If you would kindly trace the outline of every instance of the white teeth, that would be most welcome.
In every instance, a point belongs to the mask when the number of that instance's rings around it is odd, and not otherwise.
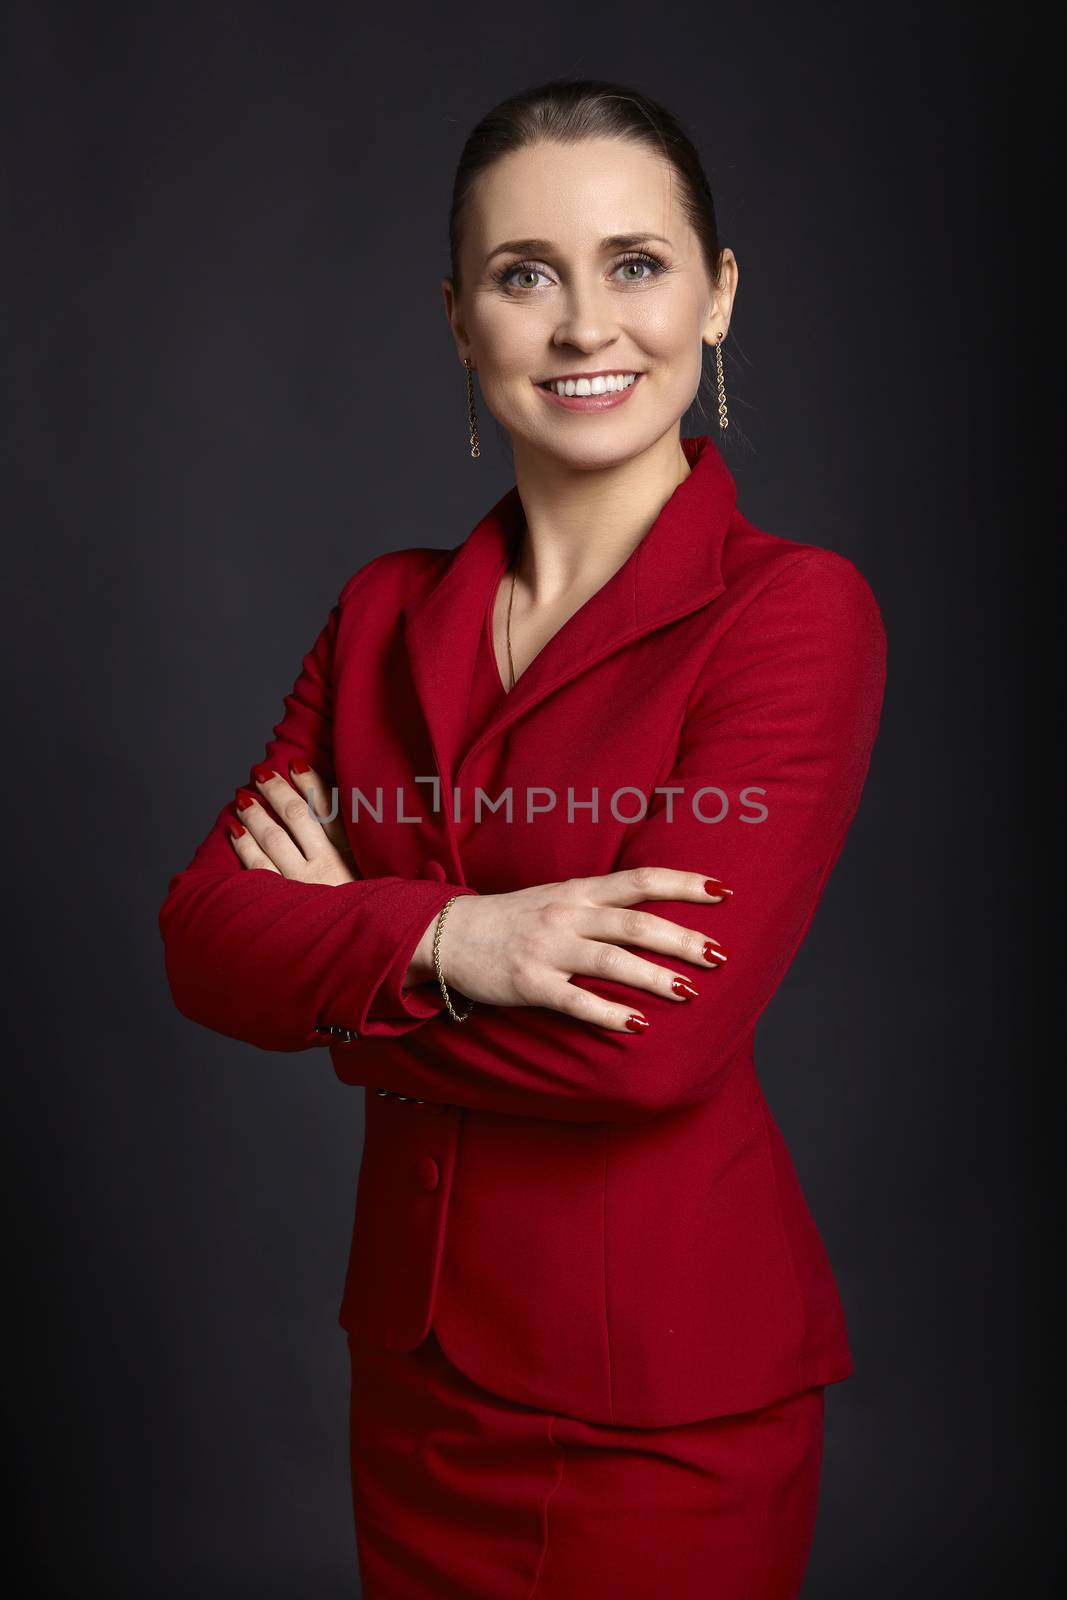
[[[631,386],[636,379],[637,373],[622,374],[596,377],[590,380],[585,378],[562,380],[544,385],[562,396],[588,396],[616,392]]]

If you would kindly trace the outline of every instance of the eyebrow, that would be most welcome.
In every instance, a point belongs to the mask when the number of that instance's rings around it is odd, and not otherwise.
[[[529,238],[503,242],[495,247],[486,258],[485,265],[497,255],[504,253],[530,254],[535,253],[552,253],[557,247],[549,240]],[[600,240],[598,249],[603,252],[630,247],[646,241],[655,240],[671,245],[671,241],[664,236],[648,232],[635,232],[611,235]]]

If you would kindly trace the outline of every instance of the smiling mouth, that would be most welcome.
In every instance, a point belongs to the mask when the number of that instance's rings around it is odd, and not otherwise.
[[[536,386],[553,393],[558,393],[558,385],[562,383],[567,386],[564,391],[565,395],[581,397],[618,393],[629,387],[633,387],[644,374],[637,370],[628,372],[616,372],[563,377],[535,382]],[[615,382],[620,377],[624,379],[622,383]],[[612,380],[609,388],[608,378]]]

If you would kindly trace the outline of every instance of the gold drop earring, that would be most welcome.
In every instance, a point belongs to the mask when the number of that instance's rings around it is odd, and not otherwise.
[[[478,440],[476,408],[473,379],[473,370],[470,358],[463,358],[467,376],[467,388],[468,412],[470,435],[470,453],[472,458],[477,458],[481,455]]]
[[[723,367],[721,346],[724,335],[723,330],[718,333],[715,347],[717,386],[718,410],[720,431],[725,431],[729,424],[728,420],[724,381]]]

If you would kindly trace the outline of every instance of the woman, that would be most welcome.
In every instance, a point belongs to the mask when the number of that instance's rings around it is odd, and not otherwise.
[[[327,1049],[343,1082],[367,1086],[365,1140],[342,1320],[351,1348],[351,1481],[364,1594],[394,1600],[546,1600],[583,1595],[781,1600],[799,1591],[817,1510],[824,1389],[851,1370],[842,1310],[824,1252],[755,1074],[752,1034],[810,923],[859,801],[881,710],[886,640],[872,591],[847,557],[759,530],[736,510],[734,481],[710,436],[680,437],[707,350],[717,357],[719,432],[729,424],[720,361],[739,276],[734,253],[719,246],[712,198],[692,144],[663,107],[615,84],[552,82],[503,102],[469,136],[456,180],[445,307],[468,384],[472,456],[479,454],[472,371],[514,450],[516,483],[455,549],[423,547],[381,553],[349,579],[308,655],[261,763],[171,885],[160,918],[172,993],[185,1016],[270,1050]]]

